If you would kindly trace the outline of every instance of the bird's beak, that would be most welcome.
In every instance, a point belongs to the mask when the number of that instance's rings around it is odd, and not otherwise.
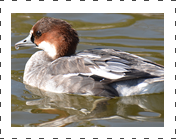
[[[15,46],[16,49],[19,49],[19,47],[36,47],[36,44],[31,41],[31,32],[26,38],[16,43]]]

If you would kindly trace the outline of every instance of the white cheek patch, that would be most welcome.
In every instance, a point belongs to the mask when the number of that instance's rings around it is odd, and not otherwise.
[[[47,42],[43,41],[38,45],[38,49],[43,49],[49,56],[54,58],[55,57],[57,53],[55,47],[51,44]]]

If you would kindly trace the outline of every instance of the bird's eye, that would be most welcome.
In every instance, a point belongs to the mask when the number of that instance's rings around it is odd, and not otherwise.
[[[37,31],[36,34],[39,38],[42,34],[40,31]]]

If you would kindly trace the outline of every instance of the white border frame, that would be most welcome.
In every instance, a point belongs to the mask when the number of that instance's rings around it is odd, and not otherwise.
[[[175,106],[175,100],[176,96],[175,91],[175,66],[174,68],[176,56],[175,52],[176,42],[175,38],[176,32],[176,28],[175,24],[176,18],[176,1],[166,0],[161,1],[157,0],[148,0],[150,1],[138,0],[134,1],[130,0],[123,0],[125,1],[115,0],[110,1],[104,0],[97,0],[99,1],[87,0],[83,1],[77,0],[65,1],[67,0],[57,0],[59,1],[47,0],[40,1],[38,0],[33,0],[29,1],[25,0],[20,0],[14,1],[6,0],[2,1],[0,0],[0,6],[1,10],[0,17],[1,24],[0,29],[0,33],[1,37],[0,44],[1,51],[0,56],[1,67],[0,68],[0,76],[1,74],[0,87],[1,91],[0,98],[1,105],[0,110],[1,121],[0,122],[0,139],[11,139],[15,138],[20,139],[56,139],[54,138],[63,139],[69,138],[74,139],[81,139],[79,138],[91,139],[95,138],[102,139],[112,138],[113,139],[176,139]],[[90,127],[86,127],[82,128],[78,127],[59,127],[55,128],[51,127],[39,128],[33,128],[29,127],[23,128],[15,127],[11,127],[11,13],[31,13],[36,13],[164,13],[164,50],[165,72],[165,104],[164,113],[165,111],[164,127],[96,127],[97,128]]]

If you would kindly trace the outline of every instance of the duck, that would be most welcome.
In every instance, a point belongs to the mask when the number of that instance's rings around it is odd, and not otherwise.
[[[30,86],[38,88],[42,90],[57,93],[64,93],[82,95],[88,95],[106,97],[116,97],[137,95],[157,93],[164,92],[164,66],[161,65],[141,57],[130,53],[119,50],[113,49],[97,48],[84,50],[77,53],[75,53],[77,46],[79,42],[79,37],[77,31],[67,22],[63,20],[50,17],[44,17],[36,22],[33,26],[28,36],[24,39],[20,41],[15,44],[15,48],[18,49],[21,47],[33,47],[41,50],[34,53],[27,62],[25,66],[23,78],[23,83]]]

